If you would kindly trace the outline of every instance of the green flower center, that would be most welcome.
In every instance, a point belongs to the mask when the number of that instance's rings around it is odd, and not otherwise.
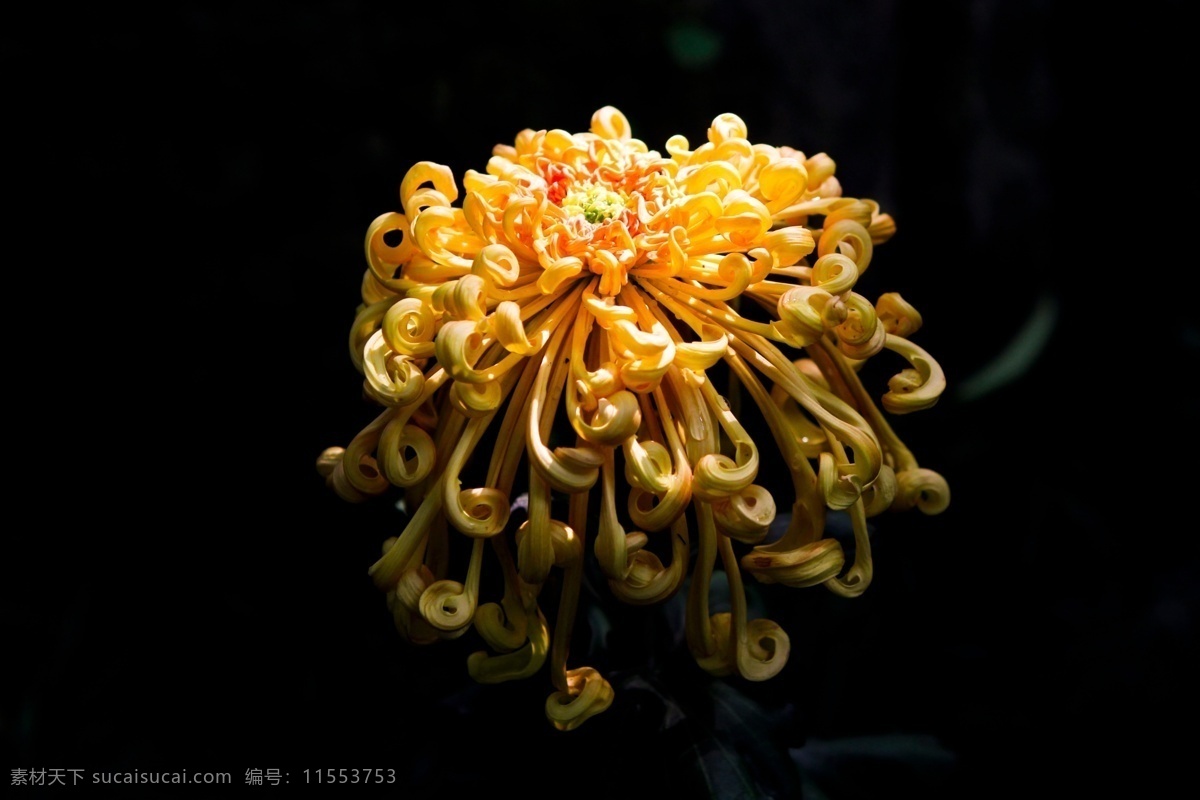
[[[570,216],[582,216],[588,223],[595,224],[612,219],[625,210],[627,199],[624,195],[590,182],[584,182],[575,185],[564,197],[561,206]]]

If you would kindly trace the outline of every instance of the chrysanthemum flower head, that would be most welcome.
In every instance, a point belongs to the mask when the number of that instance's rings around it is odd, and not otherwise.
[[[674,135],[662,155],[631,135],[629,121],[608,106],[595,112],[588,132],[524,130],[511,145],[497,145],[483,172],[467,170],[460,188],[449,168],[428,161],[415,164],[400,182],[400,209],[379,215],[368,227],[361,307],[351,329],[350,350],[369,397],[384,409],[346,448],[329,448],[317,465],[337,494],[354,502],[401,487],[412,516],[370,570],[404,636],[420,644],[459,636],[472,627],[487,646],[468,659],[469,674],[485,684],[533,675],[549,657],[555,691],[546,702],[546,714],[557,728],[572,729],[613,702],[613,689],[594,668],[566,666],[585,559],[594,559],[616,597],[645,605],[671,597],[689,574],[687,642],[701,668],[761,681],[778,673],[788,657],[789,636],[769,619],[748,619],[741,575],[796,587],[820,584],[845,597],[865,591],[873,573],[866,519],[890,508],[939,513],[950,500],[944,479],[917,464],[858,377],[862,363],[885,350],[907,361],[881,398],[884,412],[903,414],[934,405],[946,383],[936,362],[909,339],[922,322],[914,308],[894,292],[870,302],[854,288],[896,226],[874,201],[844,197],[831,157],[748,141],[746,123],[731,113],[715,118],[701,146]],[[718,371],[751,399],[771,433],[771,458],[790,472],[792,496],[778,499],[757,483],[761,448],[714,382]],[[847,511],[856,537],[852,564],[837,541],[824,535],[828,509]],[[710,614],[709,586],[718,557],[729,579],[731,612]],[[556,569],[561,593],[553,633],[539,605],[539,593]],[[462,581],[448,577],[450,548],[465,537],[471,552]],[[504,594],[485,603],[479,591],[484,567],[501,570]],[[765,541],[780,499],[791,505],[791,521],[781,538]],[[527,518],[509,525],[515,493],[528,493]]]

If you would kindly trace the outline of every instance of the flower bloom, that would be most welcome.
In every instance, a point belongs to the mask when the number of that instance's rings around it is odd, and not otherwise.
[[[466,171],[460,189],[448,167],[420,161],[401,180],[399,210],[380,215],[367,229],[361,306],[351,329],[350,352],[368,395],[384,409],[348,446],[323,452],[317,466],[338,495],[355,502],[401,486],[412,518],[368,572],[387,597],[397,628],[416,644],[460,636],[472,625],[488,647],[467,659],[470,675],[485,684],[530,676],[549,658],[554,691],[545,703],[548,719],[560,729],[572,729],[613,702],[612,686],[592,667],[567,668],[568,651],[586,557],[593,557],[615,596],[645,605],[671,597],[689,573],[686,642],[702,669],[761,681],[779,673],[789,654],[788,634],[768,619],[748,619],[742,576],[798,587],[822,584],[841,596],[858,596],[872,580],[867,518],[891,508],[941,512],[950,499],[942,476],[918,466],[858,377],[863,362],[886,350],[907,361],[881,398],[883,410],[900,415],[934,405],[946,384],[938,364],[908,338],[922,323],[917,311],[894,292],[871,303],[854,288],[895,225],[874,201],[843,197],[832,158],[748,141],[744,122],[732,113],[716,117],[699,147],[676,135],[666,141],[666,158],[633,137],[626,117],[608,106],[595,112],[589,133],[523,130],[512,145],[496,146],[484,172]],[[754,402],[792,479],[791,520],[781,538],[766,542],[777,499],[757,483],[760,449],[716,385],[717,370]],[[824,537],[827,509],[847,511],[856,541],[851,564],[836,539]],[[731,612],[711,614],[709,588],[718,558],[729,580]],[[562,572],[553,631],[539,606],[539,593],[556,568]],[[482,603],[481,578],[488,549],[504,583],[502,597]],[[470,541],[469,561],[461,581],[447,576],[454,532]],[[509,525],[515,490],[527,492],[527,517],[518,527]]]

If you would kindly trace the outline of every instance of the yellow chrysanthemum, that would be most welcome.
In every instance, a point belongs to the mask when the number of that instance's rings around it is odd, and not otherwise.
[[[744,121],[729,113],[714,119],[706,143],[693,150],[681,135],[666,141],[667,158],[633,138],[625,116],[608,106],[595,113],[589,133],[524,130],[511,146],[497,145],[484,173],[467,170],[460,191],[449,168],[426,161],[412,166],[400,185],[401,210],[379,216],[367,229],[363,302],[351,331],[351,357],[364,374],[366,393],[386,408],[345,448],[329,448],[317,465],[338,494],[353,502],[403,486],[412,519],[369,570],[405,636],[418,643],[459,636],[472,625],[494,653],[478,651],[467,662],[473,678],[489,683],[530,676],[550,657],[554,686],[545,711],[555,726],[569,730],[610,705],[613,689],[593,668],[565,666],[588,544],[613,593],[629,603],[658,603],[680,588],[697,544],[687,607],[687,642],[700,665],[711,673],[763,680],[779,672],[789,655],[789,636],[769,619],[748,620],[741,570],[764,582],[800,587],[822,584],[842,596],[858,595],[873,574],[866,519],[889,508],[941,512],[950,498],[943,478],[919,466],[858,380],[860,364],[886,349],[910,364],[890,381],[882,408],[897,415],[932,406],[945,386],[940,367],[907,337],[922,323],[916,310],[893,292],[873,304],[853,289],[895,224],[873,201],[843,197],[830,157],[749,142]],[[721,362],[761,412],[793,480],[792,521],[781,539],[761,545],[776,512],[775,498],[756,483],[760,451],[709,375]],[[826,508],[848,511],[857,543],[850,567],[837,540],[823,536]],[[493,549],[506,587],[498,602],[479,602],[486,543]],[[470,566],[462,583],[446,577],[451,529],[471,540]],[[553,636],[538,604],[538,594],[554,567],[564,570]],[[731,589],[731,613],[710,614],[708,587],[719,555]],[[510,538],[506,531],[517,481],[528,494],[528,517]],[[560,412],[569,420],[573,441],[552,445]],[[624,529],[618,498],[637,531]],[[669,546],[650,547],[654,535],[669,537]],[[617,486],[617,462],[622,462],[627,485]],[[739,560],[733,542],[753,545]],[[752,300],[761,313],[739,313]]]

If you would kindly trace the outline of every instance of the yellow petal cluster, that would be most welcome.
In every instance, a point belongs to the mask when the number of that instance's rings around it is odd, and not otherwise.
[[[895,225],[876,203],[844,196],[831,157],[749,142],[745,123],[732,113],[718,116],[695,149],[683,135],[668,139],[665,157],[631,136],[629,121],[614,107],[597,110],[589,131],[523,130],[511,145],[497,145],[483,172],[466,171],[461,189],[447,166],[416,163],[401,180],[398,209],[379,215],[366,230],[362,303],[350,330],[350,356],[364,376],[364,391],[384,410],[344,448],[329,448],[317,466],[338,495],[355,502],[401,487],[412,517],[368,572],[386,596],[398,630],[415,644],[460,636],[472,627],[486,646],[467,660],[469,673],[484,684],[528,677],[550,660],[549,721],[567,731],[608,707],[615,696],[607,680],[591,667],[567,668],[569,646],[586,558],[593,558],[614,594],[628,603],[653,604],[674,595],[690,572],[685,636],[698,664],[710,673],[762,680],[777,674],[789,656],[789,635],[769,619],[749,619],[742,576],[798,587],[820,584],[845,597],[863,593],[873,576],[867,518],[889,509],[919,508],[930,515],[946,509],[950,493],[941,475],[920,466],[883,417],[929,408],[946,386],[939,365],[909,338],[922,324],[917,310],[894,292],[870,301],[854,289]],[[753,402],[772,434],[770,459],[789,469],[794,496],[778,499],[757,483],[761,450],[715,383],[717,371]],[[877,405],[858,376],[863,362],[887,350],[905,363]],[[837,541],[824,535],[827,509],[847,511],[857,543],[851,564]],[[710,586],[718,558],[731,588],[731,611],[710,613]],[[488,551],[505,587],[499,598],[479,597]],[[449,577],[450,551],[469,539],[469,562],[461,581]],[[547,583],[561,587],[553,630],[538,602]],[[783,537],[765,541],[780,500],[792,511]],[[509,524],[515,494],[527,493],[527,519],[514,529]]]

